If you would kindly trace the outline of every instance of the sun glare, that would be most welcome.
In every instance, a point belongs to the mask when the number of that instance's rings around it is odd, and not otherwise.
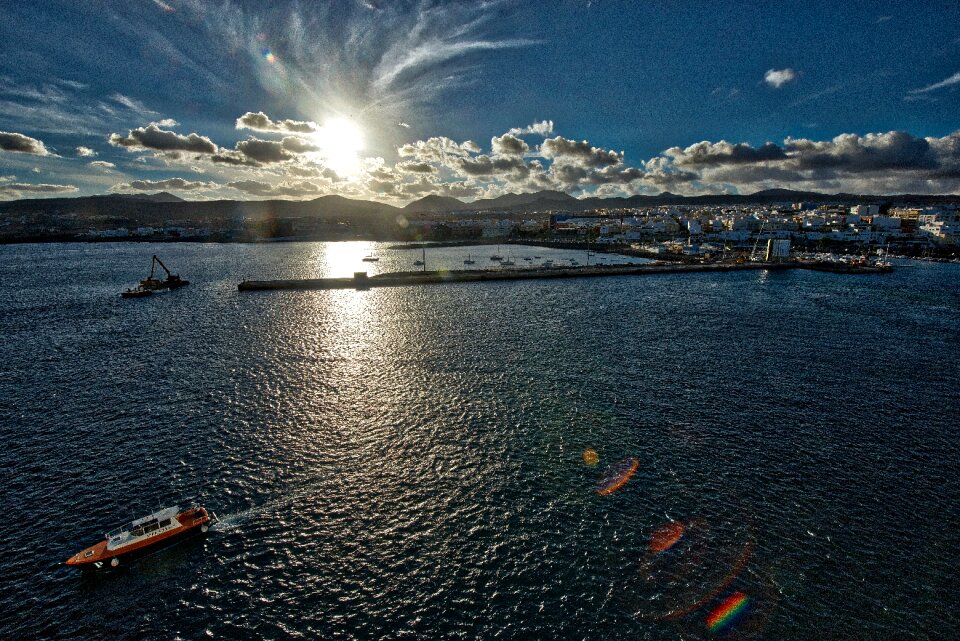
[[[337,118],[326,122],[313,136],[315,142],[319,149],[317,153],[318,159],[325,165],[341,176],[348,177],[357,174],[361,167],[360,153],[364,144],[363,135],[359,127],[351,120],[344,118]]]

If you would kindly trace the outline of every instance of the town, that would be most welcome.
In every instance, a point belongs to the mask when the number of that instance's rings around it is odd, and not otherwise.
[[[632,248],[648,254],[708,257],[753,250],[773,240],[788,241],[794,250],[807,252],[886,253],[921,257],[956,258],[960,236],[960,206],[954,202],[914,205],[909,203],[853,204],[824,202],[718,205],[671,204],[643,207],[597,207],[579,210],[575,199],[544,208],[532,204],[484,209],[470,208],[420,212],[417,202],[400,209],[374,203],[360,212],[356,201],[342,200],[341,206],[317,210],[311,202],[283,201],[237,202],[137,201],[136,205],[70,207],[71,199],[58,199],[55,207],[39,205],[41,201],[18,201],[24,205],[36,203],[32,209],[0,211],[0,242],[87,241],[189,241],[210,242],[327,241],[365,239],[386,241],[586,243],[600,249]]]

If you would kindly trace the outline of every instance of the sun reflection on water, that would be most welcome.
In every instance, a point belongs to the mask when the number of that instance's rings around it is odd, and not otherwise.
[[[322,277],[347,277],[352,276],[354,272],[361,271],[372,273],[377,271],[377,261],[364,262],[365,257],[377,257],[375,251],[376,243],[369,241],[347,241],[334,243],[325,243],[324,252],[317,257],[320,261],[321,273]]]

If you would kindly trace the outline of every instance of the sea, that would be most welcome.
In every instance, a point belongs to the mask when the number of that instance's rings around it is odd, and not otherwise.
[[[397,249],[381,243],[259,243],[255,244],[128,243],[0,245],[0,639],[670,639],[877,640],[957,639],[960,540],[960,265],[901,260],[891,275],[849,275],[790,270],[472,283],[330,291],[238,292],[240,280],[336,276],[410,270],[424,255],[430,271],[490,267],[496,251],[517,263],[628,262],[627,258],[537,247],[492,246]],[[114,526],[168,505],[204,505],[221,519],[211,532],[115,570],[85,575],[62,564]],[[190,286],[132,301],[118,294],[147,276],[154,253]]]

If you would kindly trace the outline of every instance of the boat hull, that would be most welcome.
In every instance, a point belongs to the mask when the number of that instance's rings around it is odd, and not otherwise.
[[[86,571],[97,571],[125,565],[187,539],[206,534],[213,521],[206,509],[199,513],[191,510],[177,516],[182,525],[160,536],[122,546],[112,550],[108,548],[108,541],[104,540],[75,554],[65,561],[65,564]]]

